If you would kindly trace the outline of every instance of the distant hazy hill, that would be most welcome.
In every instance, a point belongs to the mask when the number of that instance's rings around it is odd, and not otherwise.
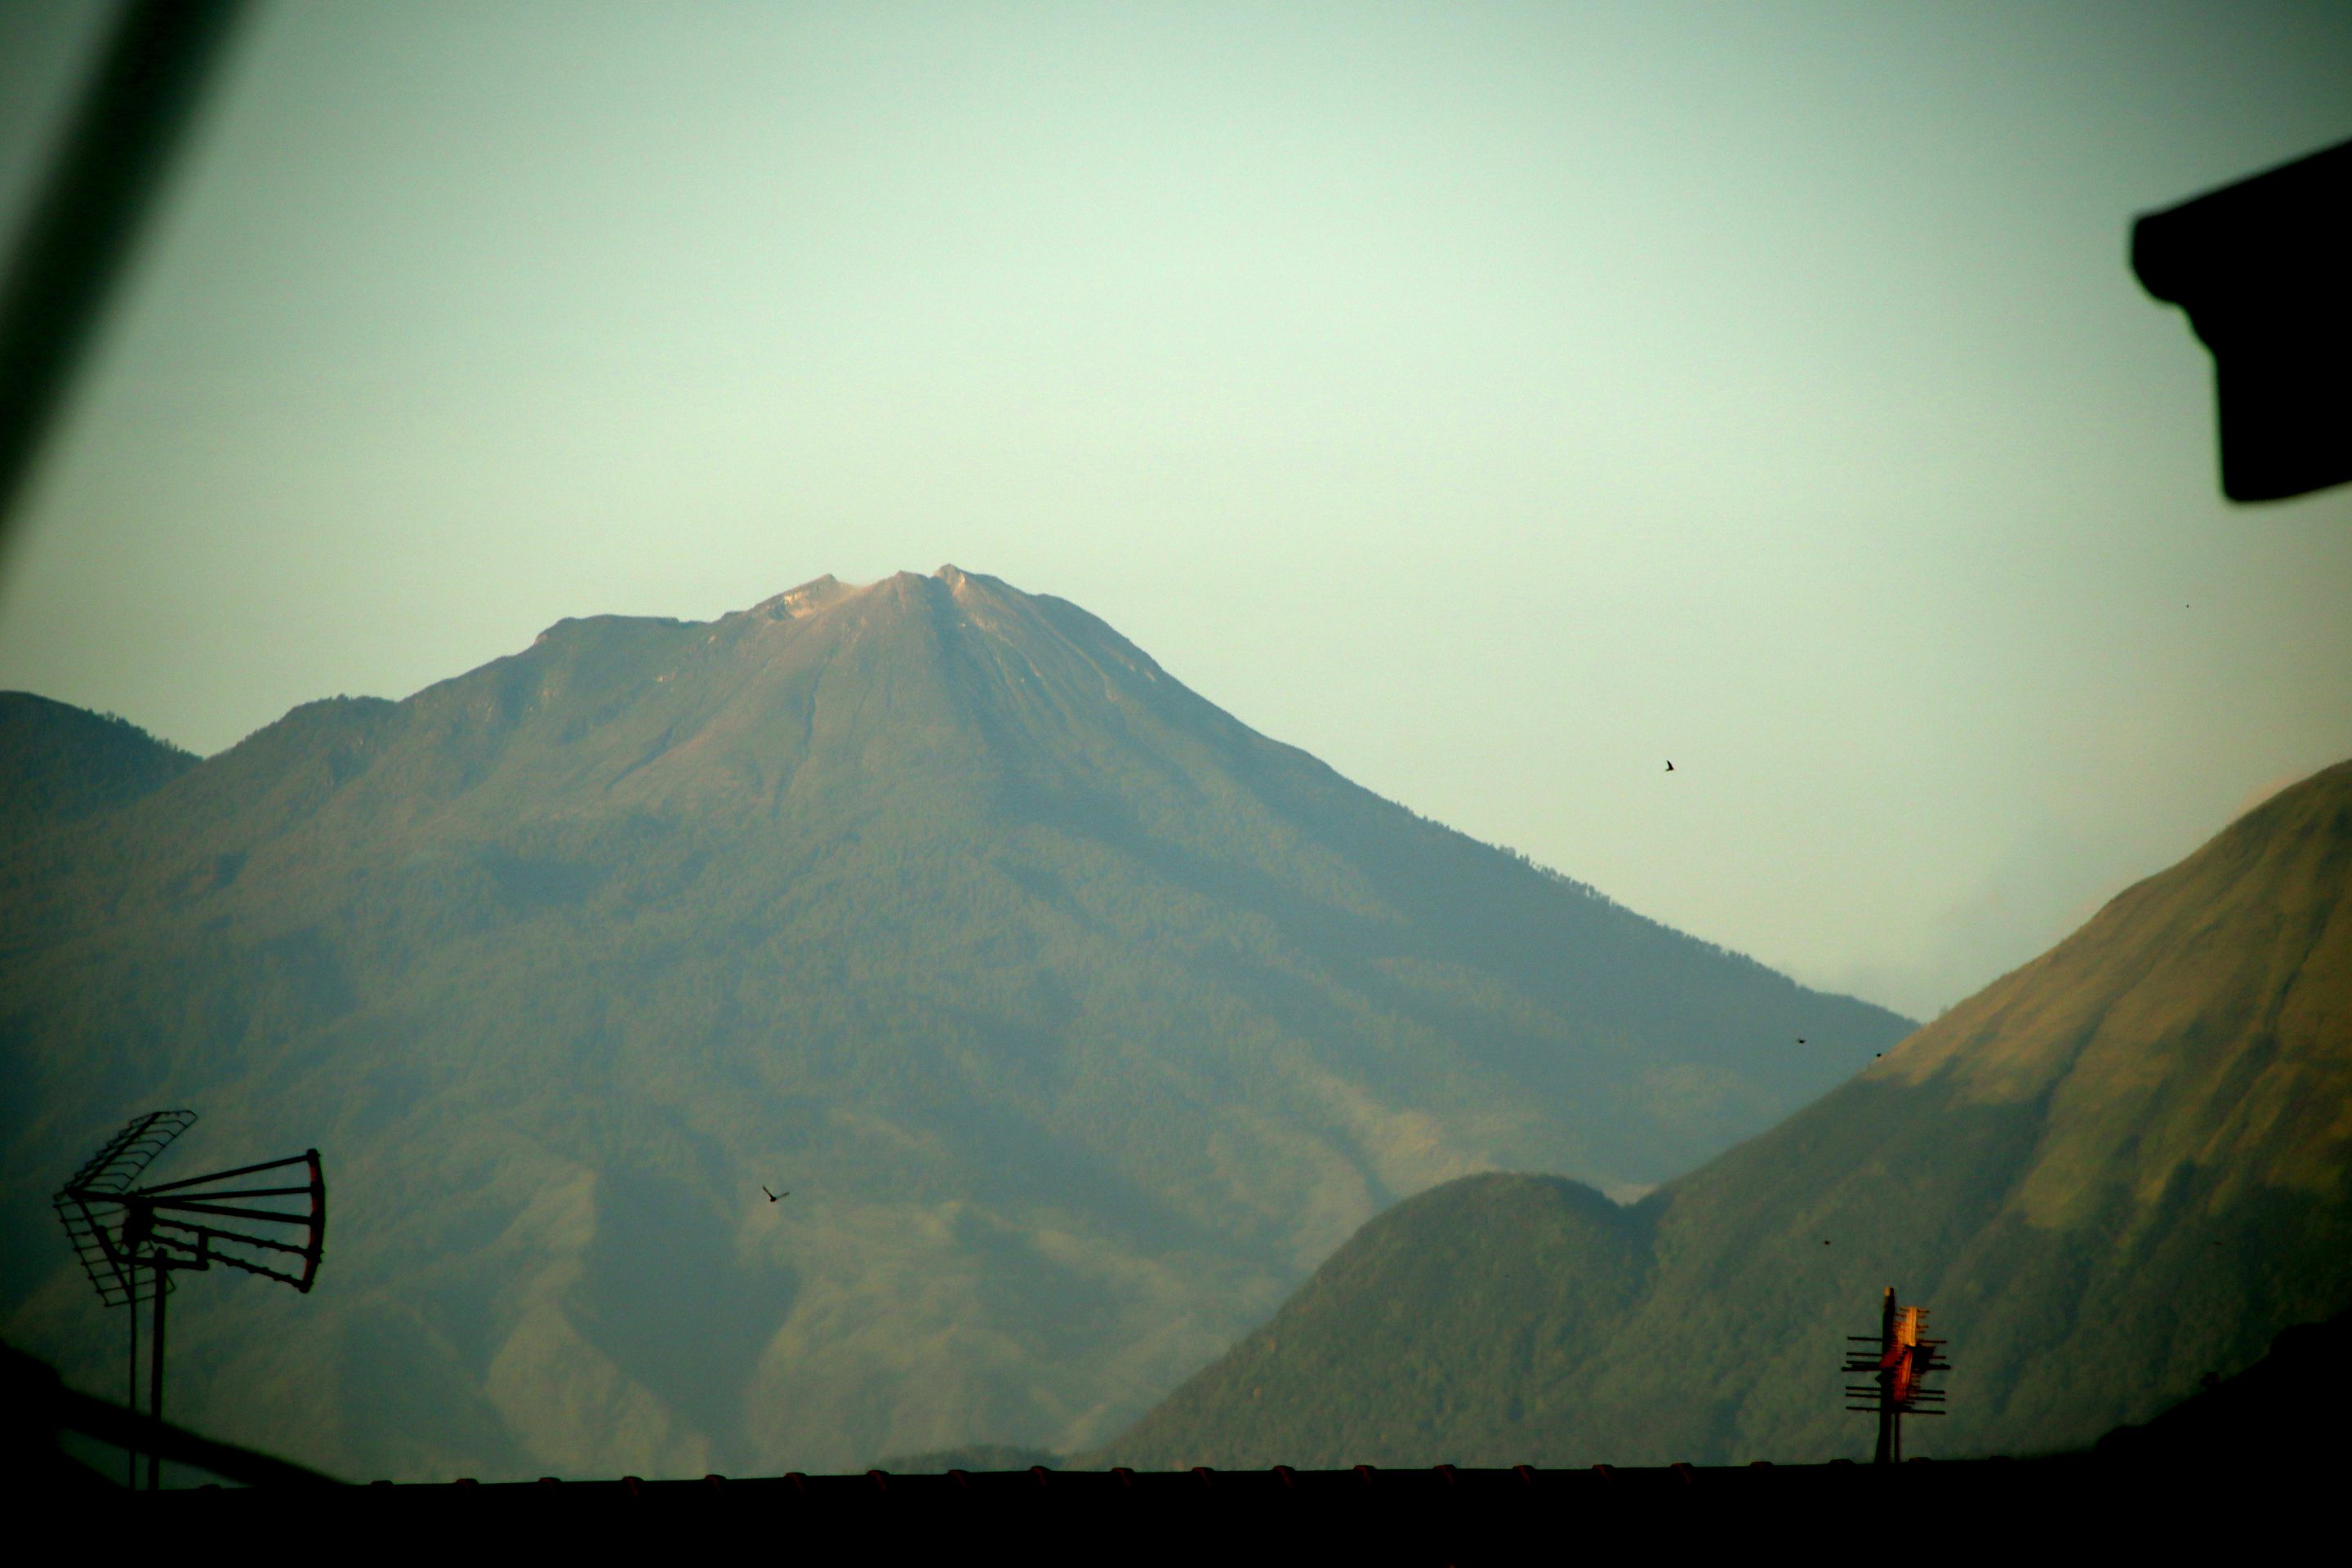
[[[124,720],[102,716],[25,692],[0,691],[0,845],[23,839],[57,823],[116,808],[146,795],[197,764],[194,755],[160,742]]]
[[[121,1320],[102,1321],[52,1226],[46,1194],[124,1116],[184,1104],[205,1117],[167,1169],[190,1172],[317,1144],[326,1152],[335,1215],[321,1285],[309,1299],[241,1276],[192,1280],[174,1316],[173,1407],[203,1429],[353,1475],[679,1474],[835,1466],[984,1441],[1064,1451],[1103,1440],[1274,1305],[1360,1224],[1402,1195],[1479,1169],[1542,1165],[1601,1184],[1654,1183],[1753,1132],[1865,1063],[1906,1027],[1884,1010],[1812,992],[1381,800],[1218,710],[1076,606],[951,570],[854,588],[826,578],[711,624],[604,617],[559,623],[529,649],[402,700],[318,701],[127,804],[0,843],[0,1322],[88,1388],[117,1386]]]
[[[1914,1423],[1913,1452],[2028,1452],[2084,1445],[2250,1363],[2284,1327],[2352,1307],[2352,764],[2338,765],[2273,798],[2174,868],[2132,888],[2061,945],[1924,1028],[1853,1082],[1628,1211],[1559,1178],[1476,1175],[1411,1199],[1363,1228],[1280,1311],[1111,1446],[1110,1458],[1132,1465],[1641,1463],[1815,1459],[1867,1451],[1869,1420],[1840,1410],[1842,1335],[1874,1331],[1878,1290],[1893,1283],[1950,1340],[1949,1418]]]

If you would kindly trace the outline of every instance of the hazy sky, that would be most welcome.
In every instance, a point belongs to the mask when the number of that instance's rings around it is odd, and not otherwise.
[[[1823,984],[1927,1015],[2033,953],[2276,784],[2352,753],[2352,490],[2247,510],[2218,499],[2207,359],[2180,316],[2141,293],[2125,262],[2130,216],[2352,135],[2352,5],[844,6],[445,4],[270,4],[250,26],[0,566],[0,683],[120,713],[202,752],[222,749],[299,700],[341,692],[398,696],[520,647],[566,614],[719,615],[827,570],[852,581],[950,562],[1084,604],[1213,700],[1386,795],[1591,882],[1635,909]],[[0,33],[0,205],[16,201],[87,9],[17,0]]]

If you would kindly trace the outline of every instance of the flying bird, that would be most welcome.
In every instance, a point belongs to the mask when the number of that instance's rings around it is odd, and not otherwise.
[[[782,1193],[772,1192],[762,1184],[761,1190],[772,1204],[790,1195],[789,1189]]]
[[[1665,763],[1665,772],[1671,772],[1675,771],[1671,760],[1667,760]]]

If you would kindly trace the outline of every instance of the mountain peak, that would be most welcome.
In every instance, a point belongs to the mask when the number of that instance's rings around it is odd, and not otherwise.
[[[892,591],[901,602],[913,602],[916,595],[937,594],[942,590],[961,602],[978,590],[1017,598],[1026,597],[998,578],[969,572],[949,563],[928,575],[905,570],[871,583],[849,584],[829,573],[757,603],[739,615],[771,622],[799,620],[821,613],[879,589]]]
[[[744,615],[770,620],[800,619],[821,610],[865,590],[861,586],[844,584],[829,572],[752,605]]]

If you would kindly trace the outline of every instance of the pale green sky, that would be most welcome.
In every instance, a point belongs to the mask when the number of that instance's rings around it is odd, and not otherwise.
[[[314,696],[404,693],[509,651],[567,614],[717,615],[828,570],[852,581],[950,562],[1086,605],[1241,719],[1425,814],[1528,852],[1641,910],[1818,982],[1929,1014],[2051,942],[2122,886],[2179,858],[2265,789],[2352,753],[2352,489],[2253,510],[2218,499],[2206,355],[2125,267],[2130,216],[2352,135],[2352,6],[940,6],[280,3],[257,16],[0,567],[0,683],[109,710],[209,752]],[[22,0],[5,25],[0,203],[20,194],[49,60],[90,29],[86,10]]]

